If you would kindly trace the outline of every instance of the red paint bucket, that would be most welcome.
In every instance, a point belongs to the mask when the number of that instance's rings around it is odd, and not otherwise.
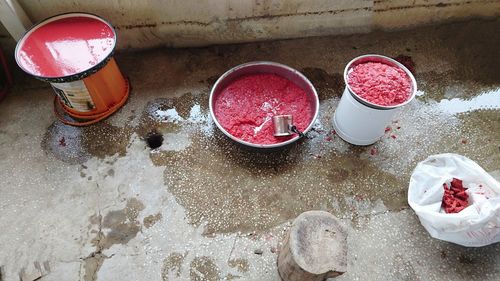
[[[129,92],[129,84],[120,71],[113,57],[114,50],[116,45],[116,33],[110,23],[95,15],[84,13],[68,13],[49,18],[32,27],[17,44],[15,54],[16,62],[22,70],[36,78],[50,83],[56,93],[55,104],[56,115],[66,124],[81,126],[88,125],[99,121],[109,116],[117,110],[126,102]],[[60,114],[57,108],[61,108],[64,112],[77,121],[69,121]]]

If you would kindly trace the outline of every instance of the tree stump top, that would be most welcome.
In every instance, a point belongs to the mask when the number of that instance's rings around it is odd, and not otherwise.
[[[329,271],[346,272],[347,268],[347,232],[338,219],[328,212],[322,211],[309,211],[301,214],[294,221],[290,230],[290,249],[296,263],[303,269],[314,274],[323,274]]]

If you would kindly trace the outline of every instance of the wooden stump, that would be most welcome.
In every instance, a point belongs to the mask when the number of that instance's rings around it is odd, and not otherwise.
[[[336,277],[346,272],[347,264],[347,231],[341,224],[339,220],[329,213],[324,211],[308,211],[298,216],[294,221],[291,228],[288,233],[278,257],[278,270],[281,278],[285,281],[322,281],[328,278]]]

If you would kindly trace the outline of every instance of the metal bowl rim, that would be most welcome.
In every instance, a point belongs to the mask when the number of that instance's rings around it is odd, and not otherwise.
[[[257,148],[276,148],[285,146],[296,141],[300,138],[298,135],[286,141],[274,144],[258,144],[247,142],[243,140],[237,138],[226,131],[220,124],[215,116],[213,108],[213,102],[215,91],[218,88],[219,84],[231,74],[249,66],[270,65],[290,71],[297,75],[311,88],[314,95],[315,107],[315,111],[310,123],[303,133],[307,133],[312,127],[318,116],[319,112],[319,100],[317,92],[315,88],[312,84],[307,77],[297,70],[293,68],[286,65],[274,62],[268,61],[252,61],[254,62],[249,62],[238,65],[228,70],[220,76],[213,86],[210,93],[209,100],[209,106],[211,117],[215,123],[218,128],[227,136],[233,140],[241,144],[252,147]]]

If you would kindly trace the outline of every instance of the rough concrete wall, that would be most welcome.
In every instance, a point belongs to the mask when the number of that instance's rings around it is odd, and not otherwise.
[[[500,15],[500,1],[496,0],[450,0],[446,1],[440,0],[375,0],[373,11],[373,25],[384,29],[397,28],[402,28],[426,24],[444,22],[455,20],[486,17],[491,18]]]
[[[293,0],[116,0],[76,0],[72,1],[46,0],[35,1],[29,0],[19,0],[30,18],[35,22],[55,14],[74,11],[91,12],[102,16],[111,21],[119,33],[119,48],[142,48],[160,46],[193,46],[312,36],[366,32],[376,28],[404,28],[410,26],[474,17],[491,17],[500,15],[500,0],[334,0],[317,0],[313,1]]]

